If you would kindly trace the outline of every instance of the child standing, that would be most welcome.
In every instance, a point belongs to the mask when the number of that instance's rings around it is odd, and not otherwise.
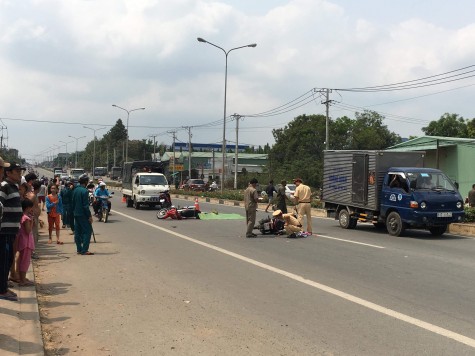
[[[61,197],[58,194],[58,188],[55,184],[50,187],[51,194],[46,197],[46,205],[48,218],[49,236],[48,244],[52,244],[52,235],[53,227],[55,227],[57,244],[61,245],[64,243],[60,239],[60,217],[63,210]]]
[[[23,215],[20,224],[20,228],[17,236],[19,256],[19,286],[33,286],[34,283],[26,278],[26,274],[29,268],[32,253],[35,248],[33,232],[33,209],[34,203],[28,199],[24,199],[22,202]]]

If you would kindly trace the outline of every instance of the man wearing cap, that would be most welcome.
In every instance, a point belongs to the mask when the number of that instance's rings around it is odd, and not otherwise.
[[[298,220],[303,227],[303,216],[306,215],[307,225],[307,232],[312,233],[311,203],[311,191],[310,187],[304,184],[303,183],[301,178],[294,179],[294,183],[296,186],[294,197],[297,208],[298,216]]]
[[[258,195],[257,191],[256,186],[258,182],[256,178],[251,178],[249,185],[244,192],[244,202],[246,214],[246,225],[247,223],[246,236],[247,238],[256,237],[257,235],[252,232],[254,228],[256,221],[256,213],[258,201]]]
[[[72,208],[74,216],[74,233],[77,250],[77,254],[84,255],[93,255],[94,253],[88,251],[92,232],[92,217],[89,205],[89,193],[85,186],[88,184],[89,178],[84,175],[79,178],[79,186],[74,188],[72,198]]]
[[[0,299],[18,301],[17,295],[8,289],[8,274],[14,258],[13,251],[13,245],[16,235],[19,231],[21,218],[23,214],[18,185],[21,183],[22,171],[26,169],[17,163],[11,162],[7,167],[7,163],[2,161],[2,165],[5,172],[5,179],[0,185],[0,202],[3,207],[3,218],[0,231]]]
[[[302,231],[301,225],[299,221],[290,213],[283,214],[281,210],[277,210],[273,212],[273,217],[277,219],[283,220],[285,223],[284,228],[287,234],[287,235],[291,235],[293,233],[297,233]]]

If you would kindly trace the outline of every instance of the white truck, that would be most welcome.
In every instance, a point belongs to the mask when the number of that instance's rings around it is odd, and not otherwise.
[[[126,201],[127,207],[133,207],[138,210],[142,206],[154,207],[159,206],[161,207],[170,201],[168,192],[170,188],[167,180],[164,174],[161,162],[147,161],[136,161],[132,162],[126,162],[124,165],[122,185],[122,194]]]
[[[82,168],[71,168],[69,174],[70,179],[74,182],[77,182],[80,176],[84,174],[85,172],[86,171]]]

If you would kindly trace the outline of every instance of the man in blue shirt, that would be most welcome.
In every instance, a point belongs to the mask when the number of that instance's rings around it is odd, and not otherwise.
[[[104,182],[100,182],[99,185],[94,192],[95,201],[95,205],[94,210],[96,214],[98,210],[101,203],[101,197],[105,198],[109,198],[111,196],[109,192],[106,187],[106,185]],[[111,206],[111,202],[107,200],[108,207],[108,211],[110,214]]]

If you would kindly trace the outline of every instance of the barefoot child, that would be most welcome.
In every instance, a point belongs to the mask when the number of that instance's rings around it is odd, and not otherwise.
[[[23,215],[20,224],[20,229],[17,236],[19,256],[19,286],[33,286],[34,283],[26,278],[26,274],[29,268],[30,264],[32,251],[35,249],[34,238],[32,230],[33,226],[33,209],[34,203],[28,199],[22,200]]]

